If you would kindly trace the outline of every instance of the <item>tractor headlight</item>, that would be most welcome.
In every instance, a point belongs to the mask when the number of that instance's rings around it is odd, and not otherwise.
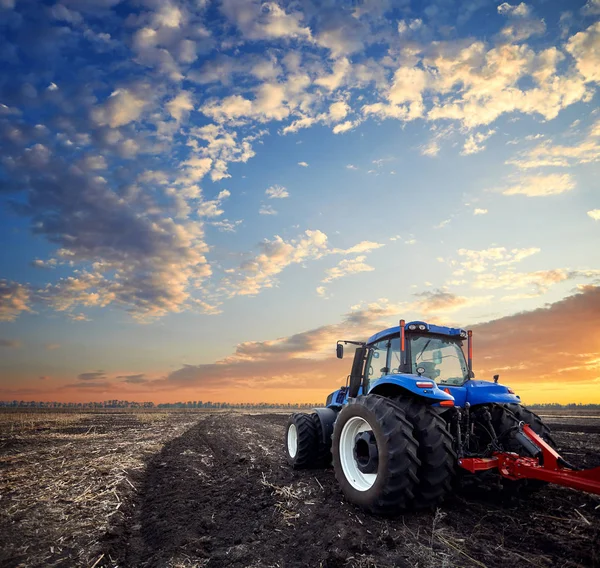
[[[420,331],[421,329],[422,331],[426,330],[426,326],[422,324],[421,324],[418,326]]]
[[[412,331],[416,330],[417,328],[417,326],[413,324],[412,324],[408,326],[408,329]]]
[[[461,331],[460,333],[460,337],[464,339],[468,338],[467,337],[467,332],[465,331]]]

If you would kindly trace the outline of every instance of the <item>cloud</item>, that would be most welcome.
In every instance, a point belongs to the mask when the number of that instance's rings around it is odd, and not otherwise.
[[[526,398],[530,402],[549,400],[552,396],[543,395],[545,386],[590,381],[596,378],[599,369],[591,363],[600,356],[598,349],[600,314],[600,286],[587,286],[578,293],[546,306],[530,311],[509,316],[473,327],[475,340],[475,364],[477,378],[488,379],[499,370],[507,369],[506,376],[501,375],[501,381],[516,388],[521,385],[529,387],[529,393]],[[558,354],[560,363],[546,355],[550,352]],[[581,400],[581,393],[578,398],[567,394],[569,401]]]
[[[230,197],[231,193],[227,190],[221,190],[217,196],[214,200],[205,201],[201,203],[197,211],[198,217],[210,217],[208,218],[217,217],[222,215],[224,211],[220,208],[224,199]]]
[[[362,255],[352,259],[345,259],[339,262],[336,266],[325,271],[326,277],[321,281],[324,283],[328,283],[334,280],[353,274],[364,272],[369,272],[374,270],[374,268],[365,262],[366,256]]]
[[[549,270],[542,270],[530,272],[515,272],[511,269],[504,272],[491,274],[478,274],[476,280],[472,284],[474,288],[489,290],[502,288],[506,290],[529,289],[530,291],[526,297],[535,297],[543,294],[552,286],[562,282],[579,279],[595,279],[600,277],[600,270],[580,270],[553,269]],[[508,297],[504,299],[510,300],[515,299],[514,297]]]
[[[74,388],[78,389],[82,388],[92,390],[104,390],[110,388],[114,386],[113,384],[107,381],[91,381],[87,382],[82,382],[66,384],[61,388],[65,389],[69,389]]]
[[[593,82],[600,83],[600,22],[596,22],[585,30],[573,35],[567,42],[566,49],[572,56],[575,60],[577,69],[585,79],[586,82]]]
[[[223,284],[224,288],[230,296],[237,295],[256,295],[264,288],[270,288],[275,285],[277,275],[281,273],[287,266],[304,262],[308,260],[320,258],[329,252],[328,247],[327,236],[319,230],[306,230],[300,237],[287,241],[278,236],[271,240],[266,239],[259,244],[259,253],[251,258],[242,262],[235,272],[236,276],[232,279],[226,279]]]
[[[346,168],[350,170],[358,170],[358,167],[352,164],[348,164],[347,166],[346,164]]]
[[[92,110],[92,117],[95,122],[100,125],[107,125],[113,128],[125,125],[138,120],[149,103],[148,93],[143,93],[144,87],[139,90],[135,90],[126,88],[121,88],[113,91],[107,100],[101,105]]]
[[[600,220],[600,209],[594,209],[589,211],[588,210],[587,214],[589,217],[595,220]]]
[[[59,343],[45,343],[44,346],[45,350],[50,351],[59,349],[63,346]]]
[[[259,210],[259,214],[268,216],[277,215],[277,212],[272,206],[268,205],[262,205]]]
[[[484,215],[488,213],[488,210],[483,208],[477,208],[473,210],[473,215],[477,216],[478,215]]]
[[[309,28],[302,25],[303,15],[300,11],[293,11],[289,13],[275,2],[267,2],[261,3],[255,0],[224,0],[221,5],[221,12],[227,17],[229,21],[236,25],[244,37],[251,40],[258,40],[296,38],[311,40],[311,32]]]
[[[371,241],[362,241],[347,249],[336,250],[335,252],[339,252],[345,254],[353,254],[369,252],[380,248],[386,245]]]
[[[388,323],[387,319],[398,309],[385,300],[354,308],[344,316],[341,322],[316,328],[278,339],[262,341],[247,341],[238,345],[234,353],[214,363],[197,365],[187,365],[169,374],[164,383],[165,388],[196,385],[211,389],[249,388],[272,389],[297,389],[309,398],[314,395],[314,388],[326,392],[333,389],[338,382],[343,383],[349,367],[348,359],[341,361],[334,356],[336,340],[340,338],[366,339],[369,335]]]
[[[458,249],[458,255],[462,258],[458,262],[459,266],[464,270],[481,273],[485,271],[490,266],[496,267],[507,266],[520,262],[526,258],[539,253],[541,249],[537,247],[507,249],[506,247],[489,247],[491,248],[478,250],[464,249]]]
[[[193,95],[188,91],[181,91],[178,95],[165,104],[166,108],[170,115],[179,123],[188,113],[194,109],[193,100]]]
[[[522,169],[527,169],[545,167],[572,167],[583,164],[594,163],[600,161],[600,120],[596,120],[590,127],[587,133],[580,141],[573,144],[556,144],[550,140],[544,141],[530,149],[521,152],[514,157],[506,161],[507,164],[514,165]]]
[[[29,306],[30,302],[30,290],[24,285],[6,280],[0,279],[0,321],[13,321],[23,312],[32,312]]]
[[[16,340],[12,340],[0,338],[0,347],[10,348],[15,349],[20,347],[21,345],[20,341]]]
[[[239,220],[231,221],[227,219],[224,219],[220,221],[213,221],[209,223],[216,228],[221,232],[228,232],[232,233],[236,232],[238,226],[242,224],[243,220]]]
[[[265,190],[265,195],[270,199],[280,199],[289,197],[289,192],[285,187],[278,185],[273,185]]]
[[[307,167],[310,165],[307,162],[303,161],[299,162],[298,161],[298,165],[299,165],[303,167]]]
[[[499,34],[504,40],[511,42],[518,42],[523,41],[534,35],[540,35],[544,33],[546,29],[544,21],[534,17],[530,6],[524,3],[516,5],[511,5],[505,2],[498,6],[498,13],[503,16],[507,17],[509,21]]]
[[[570,174],[542,174],[521,177],[519,181],[512,185],[504,188],[500,191],[505,195],[523,195],[531,197],[538,197],[556,195],[574,190],[576,186],[575,181]]]
[[[447,313],[457,311],[463,308],[488,303],[493,296],[475,297],[468,298],[463,296],[458,296],[454,294],[440,289],[414,294],[418,299],[414,308],[425,314]]]
[[[144,374],[135,374],[131,375],[120,375],[115,378],[122,379],[122,382],[129,384],[144,384],[150,382],[146,379]]]
[[[100,380],[108,378],[107,377],[105,372],[101,370],[98,371],[81,373],[76,377],[82,381],[95,381]]]
[[[482,132],[470,134],[464,144],[461,154],[465,155],[469,155],[481,152],[485,149],[485,145],[482,144],[491,136],[497,131],[493,129],[491,129],[484,133]]]

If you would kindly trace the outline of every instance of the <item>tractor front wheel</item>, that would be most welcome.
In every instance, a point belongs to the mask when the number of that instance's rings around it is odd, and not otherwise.
[[[420,464],[417,454],[418,446],[413,434],[413,426],[407,419],[403,410],[387,398],[375,395],[367,395],[352,399],[346,407],[342,409],[335,423],[332,448],[334,471],[343,492],[349,501],[372,513],[389,514],[409,508],[413,503],[414,493],[418,483],[417,471]]]

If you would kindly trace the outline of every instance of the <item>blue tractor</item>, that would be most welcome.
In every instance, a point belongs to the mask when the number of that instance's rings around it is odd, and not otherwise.
[[[356,346],[351,370],[346,385],[330,394],[324,408],[316,408],[312,414],[296,413],[289,418],[285,436],[288,463],[297,469],[327,466],[332,460],[336,477],[347,499],[371,512],[384,514],[413,509],[435,507],[453,490],[459,477],[478,477],[484,471],[492,474],[498,487],[529,494],[549,481],[566,484],[552,477],[559,469],[564,477],[578,473],[557,454],[550,430],[537,415],[525,408],[512,389],[499,383],[497,374],[492,381],[475,380],[472,365],[472,332],[415,321],[407,323],[401,320],[400,325],[376,333],[366,342],[343,340],[337,341],[337,358],[343,358],[345,344]],[[586,480],[582,489],[595,491]],[[551,472],[547,469],[550,463],[555,465]]]

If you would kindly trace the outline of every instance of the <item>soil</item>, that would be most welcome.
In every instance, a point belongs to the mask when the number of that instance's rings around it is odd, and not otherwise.
[[[106,566],[152,567],[156,566],[257,567],[405,567],[472,566],[500,567],[511,566],[600,566],[600,497],[549,485],[527,500],[509,499],[494,492],[462,490],[436,511],[420,512],[387,519],[370,516],[345,502],[331,469],[295,472],[288,466],[283,453],[284,415],[229,415],[207,416],[179,437],[170,441],[152,458],[137,481],[140,488],[135,499],[131,500],[123,523],[111,527],[104,544]],[[600,423],[586,419],[586,433],[569,431],[564,417],[554,430],[566,458],[582,467],[600,466]]]
[[[550,485],[527,499],[508,498],[497,492],[463,487],[438,509],[388,518],[370,516],[345,501],[331,468],[294,472],[285,461],[283,439],[288,412],[279,414],[198,412],[138,413],[29,415],[8,421],[0,417],[0,565],[4,567],[85,566],[89,568],[204,567],[292,568],[297,567],[429,568],[448,567],[600,567],[600,497]],[[566,460],[582,467],[600,466],[600,417],[563,412],[544,415]]]

